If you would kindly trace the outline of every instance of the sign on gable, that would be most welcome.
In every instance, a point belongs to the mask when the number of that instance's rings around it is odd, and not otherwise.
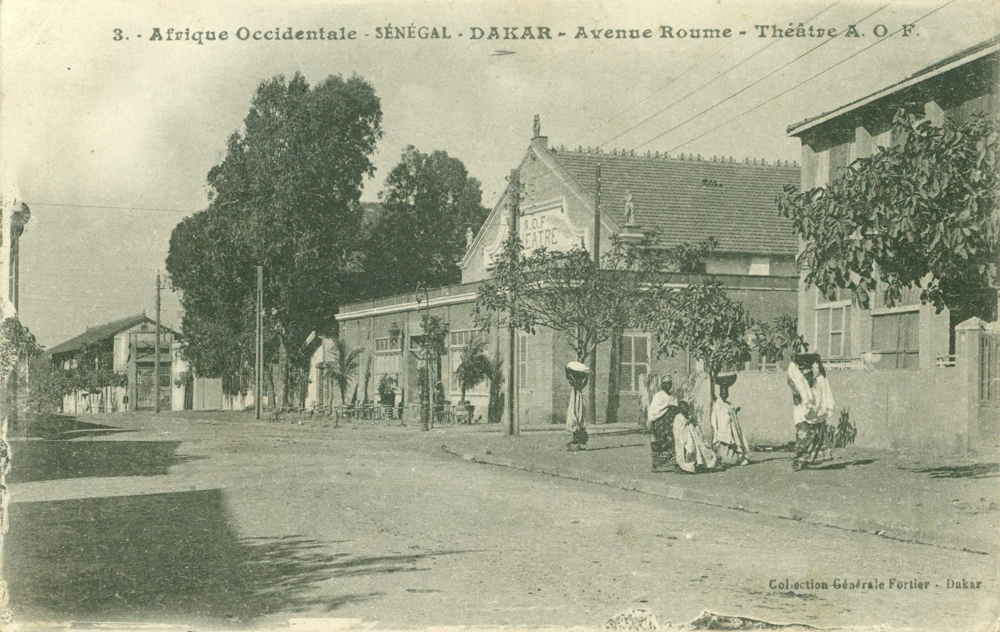
[[[523,209],[518,228],[525,251],[530,251],[540,248],[545,248],[550,251],[567,252],[575,245],[586,246],[590,239],[590,227],[579,227],[574,224],[565,210],[564,199],[555,201]],[[484,249],[484,263],[488,269],[493,267],[493,259],[500,250],[507,233],[503,231],[497,231],[497,237],[491,245]]]

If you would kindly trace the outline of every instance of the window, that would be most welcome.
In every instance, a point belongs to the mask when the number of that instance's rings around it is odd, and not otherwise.
[[[850,318],[851,312],[849,304],[825,306],[815,309],[816,325],[816,350],[822,357],[839,358],[848,357],[850,350]]]
[[[374,349],[376,353],[390,352],[397,352],[401,350],[401,344],[402,340],[399,336],[394,342],[391,338],[385,337],[387,338],[376,338],[374,342]]]
[[[777,358],[771,359],[755,350],[752,353],[752,359],[750,364],[754,367],[753,370],[760,371],[766,371],[781,370],[781,360],[787,354],[783,353]]]
[[[913,311],[873,315],[872,350],[876,357],[878,368],[917,368],[919,364],[919,312]]]
[[[398,387],[401,368],[402,355],[401,348],[401,336],[394,341],[390,338],[376,338],[374,342],[374,374],[376,390],[383,376],[387,375],[393,379]]]
[[[454,348],[457,347],[462,348],[466,347],[476,332],[473,330],[465,330],[461,331],[456,331],[450,332],[450,346]]]
[[[648,334],[623,334],[620,351],[620,389],[628,391],[640,391],[643,386],[643,380],[649,371],[650,343],[650,338]]]
[[[477,334],[477,330],[466,330],[462,331],[450,331],[449,348],[450,369],[451,381],[450,390],[453,395],[461,395],[461,390],[458,380],[453,377],[455,372],[461,364],[461,360],[462,354],[467,347],[469,343]],[[469,394],[485,395],[489,392],[486,380],[467,392]]]
[[[894,307],[900,307],[920,305],[920,297],[921,289],[919,288],[906,288],[902,290],[900,299],[896,303]],[[883,289],[885,287],[879,284],[871,296],[871,308],[874,310],[887,308],[884,298]]]

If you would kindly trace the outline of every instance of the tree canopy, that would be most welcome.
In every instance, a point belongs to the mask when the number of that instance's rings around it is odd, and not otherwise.
[[[284,401],[284,382],[289,363],[304,360],[303,344],[310,332],[329,333],[335,328],[334,315],[339,304],[353,298],[362,215],[359,204],[364,178],[373,175],[372,155],[381,132],[381,105],[372,87],[360,77],[330,76],[313,87],[297,72],[289,81],[282,75],[260,83],[241,130],[230,135],[224,160],[208,172],[209,208],[182,221],[172,233],[167,265],[172,284],[182,292],[185,353],[197,373],[210,378],[247,374],[254,354],[256,266],[264,266],[265,365],[278,360],[280,367],[276,380],[279,401]]]
[[[659,353],[669,355],[682,350],[688,351],[694,359],[701,361],[705,371],[713,380],[721,372],[728,369],[735,370],[750,358],[749,334],[755,323],[741,302],[730,299],[718,283],[707,282],[689,285],[678,290],[664,288],[658,289],[659,305],[650,315],[648,328],[656,333]]]
[[[873,156],[856,160],[827,186],[803,192],[788,189],[778,197],[779,212],[792,220],[795,230],[807,242],[799,260],[807,270],[805,281],[828,296],[841,287],[852,291],[858,304],[868,308],[870,297],[879,292],[888,307],[898,303],[905,289],[919,289],[922,302],[972,315],[990,316],[995,307],[1000,253],[1000,218],[997,213],[998,128],[995,119],[976,115],[961,124],[948,122],[938,127],[912,113],[900,109],[892,121],[892,147],[880,147]]]
[[[595,266],[591,253],[577,244],[567,251],[550,251],[542,247],[526,254],[518,237],[505,241],[501,253],[496,257],[493,278],[482,283],[478,291],[475,313],[480,327],[487,328],[493,325],[507,326],[530,333],[539,327],[546,327],[567,335],[579,362],[586,363],[599,344],[605,342],[616,332],[640,322],[651,307],[652,294],[648,291],[651,286],[668,282],[672,275],[692,269],[715,247],[713,241],[670,248],[659,248],[653,236],[638,244],[629,244],[614,238],[608,252],[602,254],[600,268]]]
[[[477,232],[486,218],[487,210],[483,207],[480,182],[469,175],[462,161],[440,150],[425,154],[412,146],[407,146],[399,162],[389,173],[384,189],[380,194],[381,208],[368,230],[364,268],[368,274],[366,286],[379,295],[413,291],[418,283],[432,286],[441,286],[460,282],[461,277],[458,263],[465,252],[467,231]]]

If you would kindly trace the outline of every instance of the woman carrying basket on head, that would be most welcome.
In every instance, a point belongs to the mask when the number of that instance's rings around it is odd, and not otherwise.
[[[672,380],[668,375],[660,379],[659,389],[652,397],[647,408],[647,421],[652,433],[651,449],[653,464],[653,471],[672,470],[676,462],[675,445],[673,430],[673,420],[679,412],[676,399],[672,394]]]
[[[749,449],[744,437],[738,416],[739,408],[731,405],[729,401],[729,389],[736,380],[736,373],[718,376],[719,390],[718,398],[713,402],[711,421],[713,432],[713,448],[724,464],[731,465],[735,464],[744,465],[749,463]]]

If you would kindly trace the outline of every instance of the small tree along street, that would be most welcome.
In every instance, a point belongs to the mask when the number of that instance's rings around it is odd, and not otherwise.
[[[713,242],[667,248],[658,245],[655,238],[647,237],[639,244],[629,244],[612,237],[610,250],[602,254],[600,268],[595,266],[592,255],[582,246],[574,246],[567,251],[552,251],[540,248],[525,254],[520,239],[515,236],[506,240],[494,263],[493,277],[479,287],[475,312],[478,325],[485,329],[495,326],[505,326],[533,334],[538,327],[546,327],[565,335],[579,362],[587,364],[599,345],[626,328],[645,321],[654,304],[654,295],[649,289],[669,282],[674,275],[692,270],[715,247]],[[596,404],[592,391],[588,409],[593,422]]]
[[[709,282],[690,285],[681,289],[658,288],[654,293],[655,299],[652,308],[647,315],[647,329],[655,333],[660,354],[670,355],[686,350],[692,358],[700,362],[709,379],[710,391],[713,395],[717,377],[724,370],[738,370],[750,357],[749,334],[755,323],[742,304],[729,298],[719,284]]]
[[[807,271],[805,281],[830,297],[837,287],[851,290],[858,305],[868,308],[871,297],[879,293],[888,307],[899,303],[904,289],[920,289],[920,301],[953,311],[953,321],[978,316],[990,321],[996,316],[998,271],[1000,256],[1000,218],[997,213],[998,133],[996,119],[976,115],[960,125],[950,122],[938,127],[910,112],[899,110],[892,123],[892,147],[880,147],[873,157],[857,159],[827,186],[801,192],[790,189],[778,197],[779,212],[792,220],[795,229],[806,243],[799,259]]]
[[[280,75],[259,85],[242,130],[230,136],[225,158],[208,173],[209,208],[186,219],[172,232],[167,267],[174,287],[182,291],[185,355],[200,376],[232,378],[229,391],[244,390],[253,363],[254,343],[255,266],[264,265],[264,309],[265,367],[278,366],[269,372],[278,406],[288,401],[287,384],[292,366],[302,366],[309,350],[302,345],[311,332],[334,334],[336,308],[356,293],[357,255],[362,219],[359,202],[364,179],[374,173],[372,156],[381,134],[381,105],[372,87],[361,77],[330,76],[313,87],[298,73],[289,80]]]

